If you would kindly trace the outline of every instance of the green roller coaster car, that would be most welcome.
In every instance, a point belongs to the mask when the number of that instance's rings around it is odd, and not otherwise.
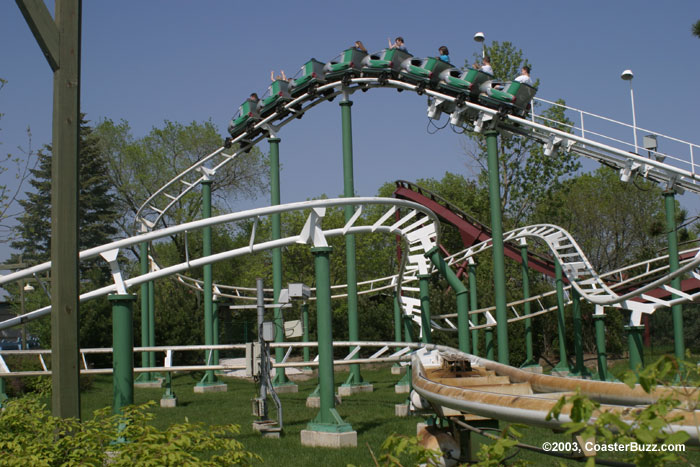
[[[484,72],[473,68],[463,70],[456,68],[451,68],[443,71],[440,75],[439,89],[454,93],[467,94],[470,100],[475,101],[477,100],[483,84],[494,79],[493,75]]]
[[[359,77],[361,73],[362,61],[369,54],[354,47],[353,47],[343,51],[337,58],[325,64],[324,68],[325,78],[328,81],[332,81],[343,78],[346,76],[355,77]]]
[[[232,138],[236,137],[247,129],[251,125],[260,119],[259,105],[259,101],[249,98],[241,105],[237,114],[232,119],[229,125],[228,130]]]
[[[512,111],[515,116],[524,116],[529,112],[530,104],[536,93],[537,89],[527,84],[515,81],[505,82],[502,90],[492,87],[486,87],[486,92],[478,97],[480,103],[489,107],[500,109],[506,109]]]
[[[421,84],[433,86],[438,83],[441,73],[452,67],[449,63],[435,57],[430,57],[426,58],[412,58],[403,62],[401,67],[400,76],[407,81],[416,84]]]
[[[268,96],[263,98],[259,106],[261,118],[265,118],[275,111],[283,112],[283,105],[287,102],[291,101],[291,96],[289,90],[290,82],[279,79],[272,82],[268,89]]]
[[[376,54],[372,54],[365,57],[362,62],[362,72],[363,76],[390,78],[397,77],[401,69],[403,62],[414,56],[403,50],[387,48]]]
[[[326,82],[324,70],[324,63],[312,58],[301,67],[301,76],[293,80],[290,86],[290,93],[293,98],[295,98],[308,91],[312,91],[316,85],[321,84]]]

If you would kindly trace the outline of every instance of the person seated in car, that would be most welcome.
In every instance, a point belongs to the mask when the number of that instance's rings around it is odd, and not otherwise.
[[[358,51],[364,52],[367,53],[367,50],[361,41],[357,40],[359,41],[355,41],[353,48]]]
[[[397,36],[394,43],[392,44],[391,40],[389,38],[389,48],[391,49],[395,49],[408,53],[407,49],[405,46],[404,40],[402,36]]]
[[[446,46],[443,46],[439,47],[439,59],[447,63],[450,63],[449,54],[448,48]]]
[[[516,80],[514,81],[526,84],[532,86],[533,82],[530,76],[530,68],[528,65],[524,65],[521,69],[520,75],[514,79]]]

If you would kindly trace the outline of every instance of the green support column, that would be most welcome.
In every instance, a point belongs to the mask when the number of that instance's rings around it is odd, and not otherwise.
[[[205,345],[214,345],[213,302],[213,275],[212,264],[203,266],[203,291],[204,313],[204,331]],[[211,217],[211,191],[212,181],[205,175],[204,179],[201,183],[202,189],[202,218],[207,219]],[[203,244],[202,257],[206,257],[212,255],[212,231],[211,227],[204,227],[202,231],[203,239]],[[201,386],[206,386],[218,384],[218,380],[215,375],[213,370],[206,370],[203,379],[196,385]],[[206,365],[213,364],[213,350],[205,350],[205,361]]]
[[[576,289],[572,287],[571,291],[572,295],[572,312],[573,318],[574,338],[575,360],[575,365],[573,374],[582,377],[590,377],[590,374],[584,364],[583,345],[583,327],[581,311],[581,299],[580,295]]]
[[[397,344],[402,343],[402,314],[401,309],[398,298],[398,294],[395,292],[393,296],[394,312],[394,321],[395,341]],[[398,345],[395,350],[398,351],[401,347]]]
[[[468,267],[469,292],[470,306],[470,311],[478,310],[477,280],[476,282],[476,264],[473,258],[470,257]],[[479,330],[475,329],[472,332],[472,355],[479,356]],[[475,314],[473,319],[475,325],[479,325],[479,316]]]
[[[494,340],[493,335],[494,331],[493,327],[489,327],[485,329],[485,344],[486,358],[489,360],[495,361],[495,357]]]
[[[432,343],[431,336],[430,311],[429,292],[429,280],[431,276],[430,274],[425,275],[421,274],[418,275],[419,283],[421,310],[421,324],[422,330],[421,341],[424,343]]]
[[[669,257],[669,272],[672,273],[679,269],[678,243],[676,228],[675,193],[672,189],[664,192],[664,196]],[[676,359],[680,362],[685,361],[685,349],[683,329],[682,305],[678,304],[671,307],[672,313],[674,341],[674,352]],[[675,289],[681,290],[681,281],[680,277],[676,277],[671,281],[670,286]],[[676,294],[672,294],[672,299],[679,298]]]
[[[409,343],[417,342],[416,341],[413,330],[413,323],[412,318],[401,311],[401,307],[398,300],[399,298],[398,294],[395,294],[395,306],[399,309],[404,335],[404,342]],[[401,393],[406,392],[410,392],[411,379],[410,370],[410,365],[405,367],[406,370],[401,379],[395,384],[395,391]],[[395,370],[396,373],[400,374],[401,370]],[[401,365],[395,365],[399,367]]]
[[[499,173],[497,140],[498,132],[494,129],[485,130],[487,147],[489,182],[489,193],[491,220],[492,239],[494,294],[495,294],[497,339],[498,343],[498,361],[503,364],[509,365],[509,351],[507,321],[504,250]]]
[[[281,140],[274,136],[267,139],[270,147],[270,172],[271,206],[276,206],[281,203],[280,184],[279,145]],[[280,247],[272,249],[273,285],[273,298],[274,304],[278,304],[279,297],[282,287],[282,252]],[[274,308],[274,321],[276,330],[275,335],[275,342],[280,343],[284,341],[284,322],[283,313],[281,308]],[[271,216],[271,225],[272,233],[271,240],[277,240],[281,238],[281,215],[278,213]],[[273,387],[292,385],[285,372],[284,368],[276,368],[273,383]],[[275,350],[275,360],[277,364],[283,362],[285,350],[278,346]]]
[[[607,369],[607,359],[605,335],[605,326],[604,322],[605,316],[604,314],[595,313],[593,317],[595,328],[595,333],[597,352],[598,374],[598,379],[602,381],[608,380]]]
[[[133,303],[136,299],[136,295],[124,294],[122,295],[109,295],[109,300],[112,304],[113,336],[113,413],[118,415],[123,407],[134,404],[133,351],[133,330],[132,307]]]
[[[148,281],[148,296],[149,304],[148,302],[149,336],[149,346],[155,346],[155,285],[154,281]],[[148,352],[149,360],[149,367],[155,367],[155,352]],[[152,373],[152,379],[154,380],[159,375],[156,373]]]
[[[332,247],[316,247],[311,249],[314,259],[316,283],[317,326],[319,362],[318,370],[319,380],[320,411],[311,423],[307,424],[307,430],[325,432],[339,433],[352,431],[351,425],[344,422],[335,409],[334,380],[333,349],[331,300],[329,256],[332,251]]]
[[[172,388],[172,371],[165,371],[165,393],[161,396],[160,407],[173,407],[177,405],[177,397],[174,392]]]
[[[217,298],[215,295],[212,307],[212,315],[213,345],[219,345],[219,308]],[[216,348],[213,352],[213,364],[218,366],[219,362],[219,350]]]
[[[303,342],[308,343],[309,341],[309,306],[307,302],[303,302],[301,306],[303,327]],[[303,357],[305,363],[310,361],[310,347],[303,347]]]
[[[457,302],[458,324],[458,336],[459,348],[462,352],[469,353],[471,349],[470,340],[470,333],[468,316],[469,308],[469,297],[467,289],[461,281],[446,263],[439,253],[439,248],[436,246],[424,254],[429,259],[439,272],[448,282],[451,287],[455,290]]]
[[[417,341],[414,335],[413,325],[412,318],[407,315],[402,313],[402,319],[404,331],[404,342],[408,342],[412,343]]]
[[[140,307],[141,317],[141,347],[148,347],[150,344],[149,297],[149,283],[145,282],[140,286],[141,303]],[[142,276],[149,272],[148,242],[140,242],[140,272]],[[150,371],[146,373],[140,373],[136,380],[139,383],[147,383],[149,384],[154,382],[153,375]],[[149,352],[141,352],[141,367],[145,368],[150,366]]]
[[[628,332],[629,358],[629,367],[636,373],[644,366],[642,332],[643,334],[644,326],[637,326],[629,325],[624,328]]]
[[[357,287],[356,258],[356,247],[354,234],[345,235],[346,249],[347,293],[348,319],[348,337],[350,341],[359,341],[359,334],[358,300]],[[342,125],[342,138],[344,197],[349,198],[355,196],[354,187],[354,178],[351,111],[352,101],[347,100],[347,96],[340,102]],[[359,364],[351,364],[348,378],[342,386],[352,386],[366,385],[361,375]],[[349,221],[355,212],[355,207],[347,205],[344,209],[345,221]]]
[[[213,269],[211,264],[203,265],[203,291],[204,313],[204,329],[205,345],[214,345],[214,314],[213,291]],[[214,370],[206,370],[204,376],[195,386],[195,392],[226,391],[227,386],[220,381],[216,376]],[[208,219],[212,216],[211,195],[212,182],[206,174],[201,182],[202,188],[202,219]],[[206,257],[212,255],[212,230],[210,226],[203,228],[202,232],[203,238],[203,244],[202,257]],[[205,363],[208,365],[214,364],[214,354],[213,350],[205,350]]]
[[[522,258],[521,266],[523,286],[523,300],[525,300],[523,313],[527,316],[531,313],[530,303],[527,301],[530,297],[529,293],[529,269],[528,265],[527,242],[523,237],[520,244],[521,260]],[[534,359],[533,344],[533,340],[531,318],[525,319],[525,321],[526,360],[521,367],[525,367],[538,366]]]
[[[565,312],[564,300],[563,279],[562,267],[559,261],[555,260],[555,276],[556,286],[557,308],[557,315],[558,333],[560,360],[558,364],[553,369],[554,371],[565,372],[570,372],[571,370],[568,363],[566,348]]]

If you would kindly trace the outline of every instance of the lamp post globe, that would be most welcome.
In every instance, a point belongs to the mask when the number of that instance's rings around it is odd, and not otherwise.
[[[485,36],[483,32],[476,32],[473,38],[477,43],[481,43],[482,45],[482,58],[485,57],[485,43],[484,45],[485,40]]]

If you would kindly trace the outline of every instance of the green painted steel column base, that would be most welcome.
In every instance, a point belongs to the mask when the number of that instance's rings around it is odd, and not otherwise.
[[[525,362],[520,366],[520,369],[534,373],[539,373],[539,374],[543,373],[543,367],[537,363],[529,360]]]
[[[404,376],[399,380],[395,386],[395,393],[399,394],[410,393],[411,387],[411,370],[410,366],[406,366],[406,370]]]
[[[316,418],[307,424],[307,430],[334,433],[352,432],[352,426],[343,420],[335,408],[330,408],[323,414],[326,415],[326,421],[321,421],[321,413],[318,414]]]
[[[363,379],[361,375],[350,373],[346,381],[342,385],[338,387],[338,394],[341,396],[348,396],[356,393],[365,392],[373,392],[373,385]],[[359,375],[359,381],[357,380]]]
[[[551,373],[556,373],[562,376],[564,376],[568,375],[572,373],[571,367],[567,361],[560,361],[556,366],[552,368]]]
[[[569,374],[570,375],[568,376],[577,377],[588,379],[592,378],[593,375],[588,368],[584,367],[583,369],[579,371],[579,370],[574,368]]]
[[[172,388],[172,373],[168,372],[165,379],[165,391],[161,398],[160,402],[160,406],[164,408],[171,408],[177,406],[177,398]]]
[[[156,377],[157,373],[140,373],[135,379],[134,386],[140,388],[161,388],[163,379],[159,377]]]

